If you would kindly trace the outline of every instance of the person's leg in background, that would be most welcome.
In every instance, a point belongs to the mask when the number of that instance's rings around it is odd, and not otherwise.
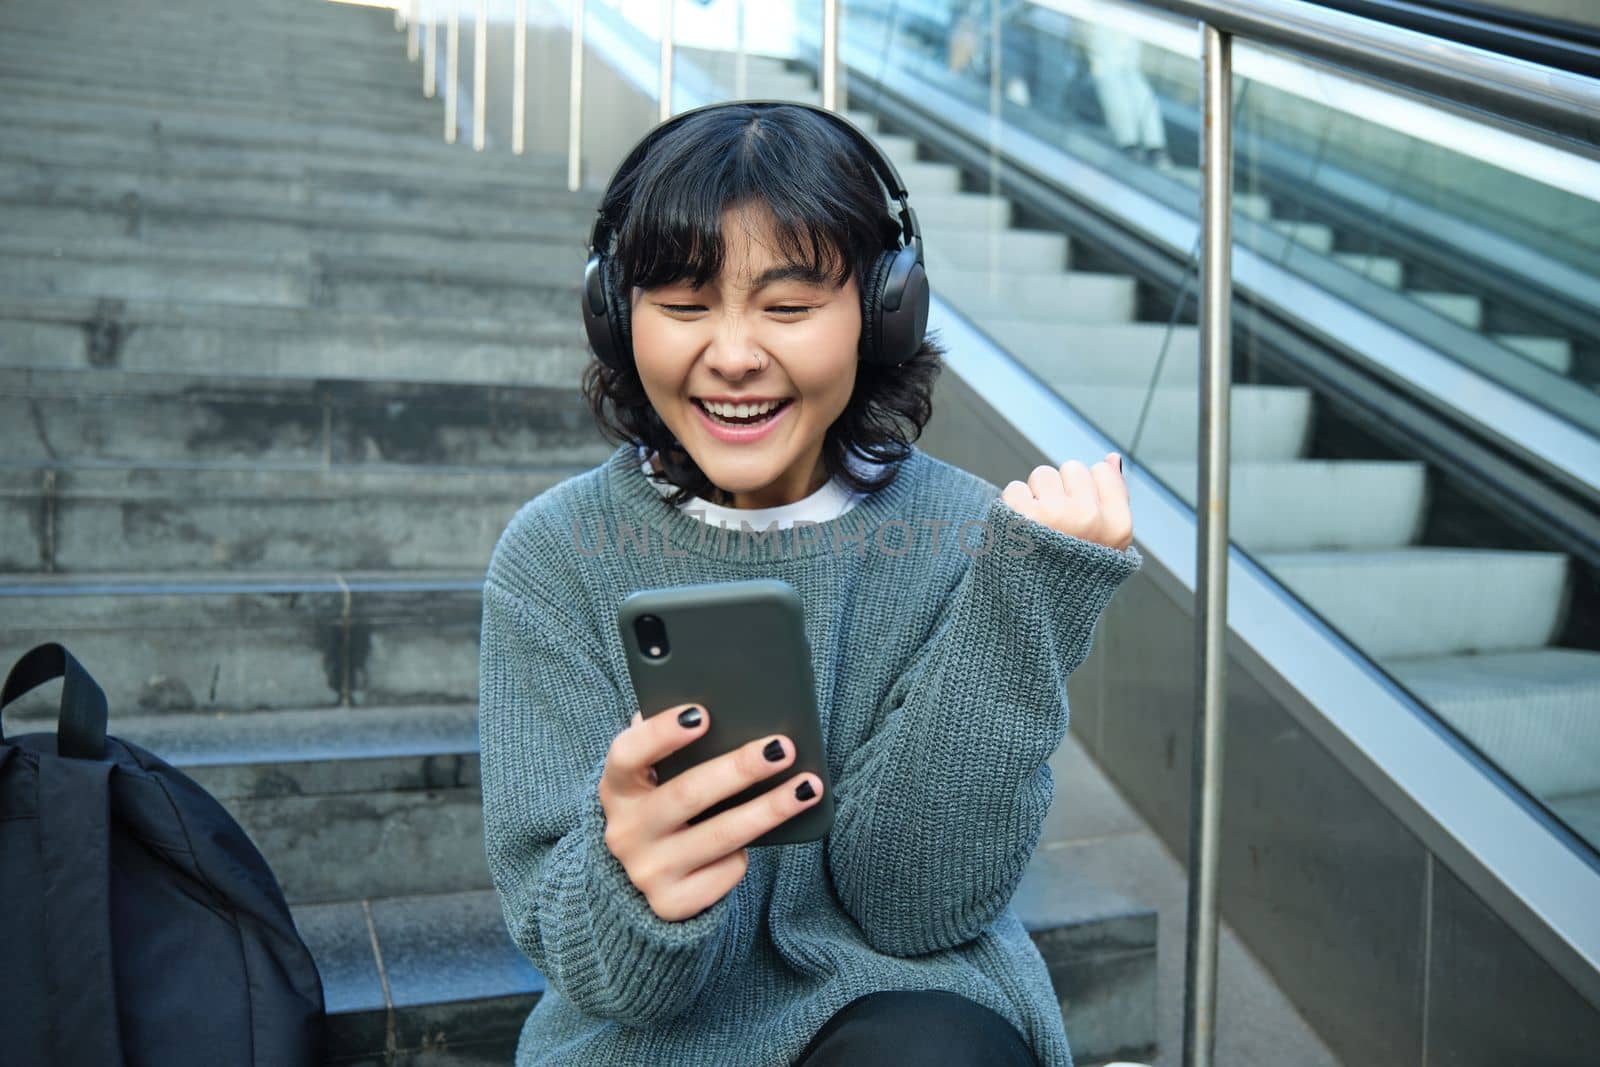
[[[1093,24],[1086,34],[1091,69],[1110,136],[1117,147],[1138,158],[1159,165],[1169,165],[1164,128],[1157,99],[1139,67],[1141,44],[1137,39],[1102,24]]]
[[[965,997],[945,991],[889,991],[862,996],[839,1010],[818,1032],[796,1062],[795,1067],[874,1067],[881,1064],[915,1064],[919,1067],[1038,1067],[1037,1061],[1021,1035],[1003,1016]]]

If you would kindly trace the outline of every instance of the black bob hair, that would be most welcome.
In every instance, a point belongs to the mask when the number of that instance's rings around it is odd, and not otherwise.
[[[616,237],[611,259],[616,298],[626,307],[633,287],[650,288],[685,281],[704,286],[720,273],[723,263],[722,214],[729,208],[763,205],[775,221],[776,254],[842,286],[853,276],[862,285],[880,251],[894,248],[900,228],[874,169],[852,138],[823,116],[799,106],[751,107],[734,104],[689,116],[660,136],[631,173],[618,175],[600,206]],[[875,492],[891,484],[932,414],[931,392],[942,367],[943,349],[930,335],[912,358],[896,367],[874,366],[858,359],[852,395],[842,415],[826,430],[821,455],[829,478],[837,477],[854,492]],[[728,504],[727,495],[710,481],[658,416],[630,359],[623,370],[612,369],[594,358],[583,372],[582,392],[607,440],[645,445],[660,457],[665,477],[675,488],[666,499],[676,507],[695,497]],[[859,471],[846,463],[847,456],[883,467]]]

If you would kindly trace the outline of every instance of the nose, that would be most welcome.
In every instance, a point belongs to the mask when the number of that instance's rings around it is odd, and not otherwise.
[[[764,367],[767,361],[761,356],[758,344],[740,315],[728,314],[720,317],[717,326],[704,351],[702,357],[710,369],[726,380],[736,382],[754,374]]]

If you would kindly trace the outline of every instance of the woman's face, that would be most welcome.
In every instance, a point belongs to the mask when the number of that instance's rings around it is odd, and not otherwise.
[[[770,214],[759,208],[731,208],[723,214],[724,265],[721,274],[699,289],[687,282],[632,292],[632,338],[636,364],[645,392],[664,423],[714,484],[731,495],[734,508],[758,508],[793,503],[821,487],[827,476],[820,456],[825,432],[844,411],[853,390],[861,325],[858,284],[853,276],[842,288],[776,256]],[[777,400],[780,407],[761,416],[720,423],[705,407],[706,401],[738,404]]]

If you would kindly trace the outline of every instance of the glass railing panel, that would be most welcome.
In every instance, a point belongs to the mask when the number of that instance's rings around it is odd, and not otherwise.
[[[1297,451],[1275,455],[1234,454],[1232,476],[1234,541],[1439,718],[1591,845],[1600,846],[1600,641],[1596,640],[1595,562],[1474,480],[1449,457],[1418,458],[1411,430],[1370,403],[1318,394]],[[1355,115],[1339,106],[1356,79],[1256,48],[1244,53],[1236,86],[1235,160],[1238,186],[1263,198],[1252,221],[1236,223],[1238,250],[1287,269],[1275,288],[1244,254],[1235,261],[1256,279],[1235,322],[1239,345],[1254,355],[1262,374],[1292,381],[1302,373],[1254,329],[1255,315],[1282,320],[1297,285],[1358,307],[1380,325],[1326,337],[1327,344],[1358,363],[1379,367],[1421,352],[1467,364],[1481,377],[1458,380],[1437,400],[1464,405],[1503,384],[1582,425],[1599,406],[1587,366],[1600,324],[1558,314],[1557,302],[1573,312],[1586,298],[1581,286],[1557,296],[1539,275],[1546,268],[1600,282],[1600,264],[1562,258],[1593,238],[1595,203],[1503,167],[1494,174],[1495,137],[1512,136],[1485,126],[1478,146],[1436,144],[1460,133],[1455,116],[1437,110],[1437,125],[1411,124],[1434,139],[1400,133],[1401,117]],[[1494,262],[1473,259],[1473,243],[1511,250]],[[1395,92],[1395,108],[1427,109],[1426,103]],[[1484,197],[1522,199],[1496,209]],[[1320,103],[1299,93],[1320,85]]]
[[[1355,117],[1314,99],[1286,60],[1239,41],[1235,101],[1236,307],[1232,372],[1233,537],[1306,604],[1579,832],[1599,838],[1600,715],[1600,661],[1593,643],[1594,573],[1537,531],[1519,527],[1396,435],[1389,415],[1327,391],[1276,342],[1268,324],[1294,323],[1305,303],[1344,300],[1366,326],[1314,339],[1328,357],[1381,368],[1410,343],[1459,374],[1444,404],[1462,404],[1514,382],[1482,354],[1497,348],[1513,364],[1558,346],[1495,335],[1515,327],[1518,295],[1533,291],[1512,269],[1539,260],[1502,257],[1491,297],[1449,291],[1440,273],[1460,251],[1429,248],[1422,232],[1400,248],[1393,235],[1414,225],[1395,205],[1426,186],[1433,201],[1456,179],[1453,160],[1421,145],[1393,164],[1385,195],[1366,216],[1322,186]],[[1138,5],[1072,0],[1032,3],[981,0],[940,9],[868,0],[850,5],[842,55],[852,75],[851,107],[873,112],[906,177],[925,230],[933,289],[1191,504],[1197,499],[1199,341],[1193,291],[1199,197],[1199,75],[1195,28]],[[1021,166],[1075,200],[1121,211],[1122,226],[1140,229],[1139,204],[1187,221],[1158,235],[1188,268],[1134,281],[1125,257],[1008,191],[1000,175]],[[1545,407],[1578,410],[1598,397],[1581,376],[1587,348],[1572,343],[1579,381],[1542,369]],[[1283,153],[1278,131],[1292,116],[1321,151]],[[1361,279],[1389,303],[1355,300]],[[1304,90],[1288,107],[1285,83]]]
[[[1235,241],[1268,264],[1298,274],[1332,297],[1591,435],[1600,428],[1600,162],[1578,150],[1457,113],[1449,105],[1241,41],[1238,51],[1239,97],[1250,118],[1237,132]],[[1195,137],[1199,119],[1185,86],[1155,73],[1169,124],[1181,137]],[[1378,353],[1380,367],[1392,357]]]

